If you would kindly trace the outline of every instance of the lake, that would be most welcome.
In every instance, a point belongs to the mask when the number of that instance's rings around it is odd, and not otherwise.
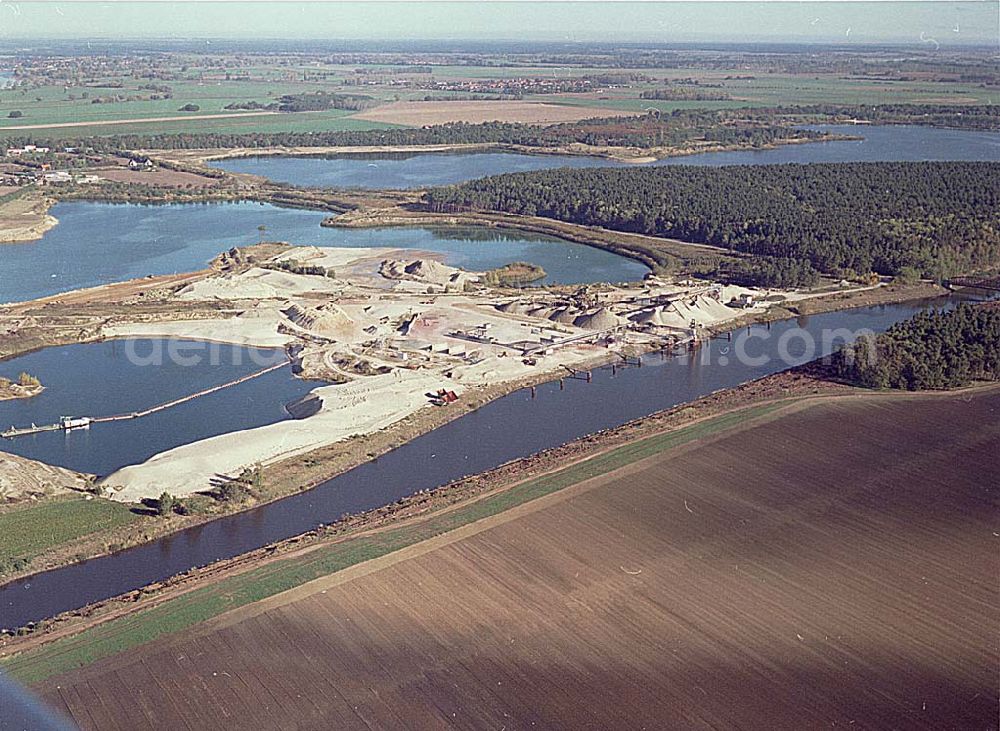
[[[258,225],[267,226],[266,238],[301,245],[360,247],[383,246],[424,250],[443,254],[447,263],[476,271],[524,260],[543,266],[549,276],[539,284],[640,280],[648,270],[637,262],[604,251],[540,235],[503,232],[485,228],[326,229],[318,225],[329,214],[247,202],[202,204],[144,205],[74,202],[57,204],[51,211],[61,222],[39,241],[2,247],[3,267],[0,271],[0,302],[20,301],[147,275],[189,271],[203,267],[217,254],[229,248],[253,243],[259,240]],[[262,157],[220,161],[218,165],[236,171],[251,172],[302,185],[378,187],[432,186],[503,172],[570,166],[604,166],[617,164],[601,158],[523,155],[504,153],[480,153],[338,158]],[[656,165],[712,165],[900,160],[1000,160],[1000,133],[963,131],[912,126],[845,126],[816,127],[840,133],[865,135],[865,140],[790,145],[768,150],[702,154],[657,161]]]
[[[642,264],[606,251],[542,235],[514,233],[474,227],[359,229],[322,228],[319,223],[330,214],[249,202],[151,205],[72,202],[56,204],[50,211],[61,222],[38,241],[0,246],[0,302],[22,301],[138,277],[186,272],[204,268],[216,255],[235,246],[248,245],[259,241],[258,225],[265,225],[267,238],[299,245],[409,248],[441,253],[446,263],[472,270],[490,269],[514,261],[526,260],[544,267],[548,276],[538,283],[578,283],[641,280],[648,270]]]
[[[328,158],[277,156],[262,156],[211,161],[210,166],[233,172],[259,175],[276,181],[312,187],[375,188],[417,188],[446,185],[495,174],[567,167],[622,166],[626,164],[604,158],[506,153],[429,153],[410,155],[353,156],[347,155]],[[1000,133],[966,131],[913,126],[825,125],[811,128],[835,133],[865,136],[862,141],[838,141],[789,145],[764,150],[697,154],[660,160],[649,165],[720,165],[876,161],[968,160],[1000,160]]]
[[[46,389],[34,398],[0,401],[0,427],[56,424],[62,416],[102,417],[142,410],[237,379],[285,359],[281,350],[213,344],[190,340],[132,339],[52,347],[0,362],[0,375],[15,379],[22,370],[39,378]],[[319,384],[293,377],[290,366],[142,418],[94,425],[90,429],[47,432],[0,441],[1,450],[63,467],[104,476],[123,466],[142,462],[154,455],[187,443],[238,430],[256,427],[291,418],[283,406],[302,397]],[[179,358],[170,358],[171,353],[198,361],[186,364]]]

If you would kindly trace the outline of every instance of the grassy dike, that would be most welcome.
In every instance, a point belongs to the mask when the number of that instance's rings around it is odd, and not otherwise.
[[[679,429],[658,434],[614,449],[565,468],[522,483],[459,508],[434,515],[419,522],[334,543],[301,556],[278,561],[189,592],[157,606],[114,619],[19,655],[0,659],[0,668],[22,683],[33,684],[174,633],[180,632],[235,608],[256,602],[357,564],[386,555],[597,476],[602,475],[642,459],[755,420],[779,408],[782,403],[769,403],[722,415]]]

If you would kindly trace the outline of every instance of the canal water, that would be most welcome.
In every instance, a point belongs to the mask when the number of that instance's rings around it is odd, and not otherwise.
[[[211,166],[232,172],[256,174],[276,181],[311,187],[376,188],[419,188],[451,184],[495,174],[565,167],[577,168],[627,165],[606,159],[571,156],[555,156],[506,153],[434,153],[405,156],[401,155],[316,157],[263,156],[228,159],[212,162]],[[712,153],[668,158],[649,165],[721,165],[873,161],[976,160],[1000,160],[1000,133],[966,131],[914,126],[823,125],[811,129],[864,137],[860,140],[787,145],[765,150]]]
[[[951,307],[960,299],[954,296],[930,301],[863,308],[801,318],[739,331],[732,341],[714,339],[697,354],[664,359],[646,355],[641,368],[597,369],[591,383],[568,379],[562,391],[556,382],[539,386],[534,400],[526,390],[506,396],[309,491],[240,514],[223,518],[141,546],[0,586],[0,627],[14,627],[144,586],[191,568],[236,555],[335,521],[343,515],[376,508],[423,489],[429,489],[569,441],[793,366],[830,352],[850,333],[881,330],[930,306]],[[128,431],[118,436],[128,440]],[[94,438],[102,427],[94,427]]]
[[[139,411],[226,383],[286,360],[283,350],[252,348],[187,340],[129,339],[46,348],[0,363],[0,375],[13,379],[22,371],[38,377],[46,389],[34,398],[0,401],[0,429],[57,423],[61,416],[103,417]],[[141,418],[93,425],[90,429],[46,432],[0,441],[1,450],[47,463],[104,476],[124,466],[143,462],[156,454],[184,444],[222,434],[260,426],[291,418],[283,406],[300,398],[320,384],[293,377],[290,366]]]
[[[146,276],[186,272],[203,268],[220,252],[259,241],[258,225],[266,225],[266,238],[301,245],[340,247],[389,247],[442,253],[446,263],[470,270],[482,271],[516,261],[529,261],[543,267],[548,276],[538,284],[570,284],[603,281],[640,281],[649,269],[638,262],[606,251],[542,235],[507,232],[481,227],[358,229],[322,228],[319,223],[330,214],[249,202],[200,204],[145,205],[71,202],[57,204],[50,211],[61,222],[37,241],[3,246],[0,250],[0,302],[24,301],[77,289]]]

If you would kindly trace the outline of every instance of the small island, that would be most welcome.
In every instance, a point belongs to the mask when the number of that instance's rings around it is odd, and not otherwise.
[[[508,287],[521,287],[545,278],[547,275],[544,269],[540,266],[525,262],[514,262],[492,270],[485,272],[483,276],[483,282],[489,286]]]
[[[15,382],[0,376],[0,401],[22,398],[29,398],[39,394],[45,389],[38,378],[22,371]]]

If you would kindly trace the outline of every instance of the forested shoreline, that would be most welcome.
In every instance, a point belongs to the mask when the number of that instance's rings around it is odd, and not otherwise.
[[[231,134],[227,133],[135,134],[53,140],[45,140],[33,135],[12,136],[2,141],[3,145],[20,146],[27,143],[86,148],[102,151],[153,149],[255,148],[281,146],[310,147],[399,146],[454,144],[508,144],[532,147],[550,147],[574,143],[602,146],[649,147],[659,145],[674,145],[701,139],[725,142],[738,140],[749,144],[766,145],[780,138],[815,139],[822,133],[795,128],[778,120],[771,121],[751,114],[736,115],[719,111],[685,110],[671,115],[637,115],[597,118],[547,125],[516,122],[450,123],[420,127],[399,127],[363,130]],[[295,105],[323,101],[318,95],[301,95],[294,100]]]
[[[959,388],[975,381],[992,381],[1000,379],[1000,308],[994,305],[975,306],[964,304],[951,312],[933,311],[919,314],[872,338],[862,338],[834,355],[834,369],[838,376],[864,387],[915,390]]]
[[[983,162],[866,163],[708,167],[683,165],[647,168],[601,168],[563,169],[499,175],[428,191],[424,200],[432,211],[486,210],[549,218],[573,223],[713,245],[722,249],[753,255],[754,259],[726,266],[730,279],[769,286],[799,286],[814,283],[818,272],[854,279],[872,272],[912,279],[920,277],[939,279],[1000,264],[1000,164]]]

